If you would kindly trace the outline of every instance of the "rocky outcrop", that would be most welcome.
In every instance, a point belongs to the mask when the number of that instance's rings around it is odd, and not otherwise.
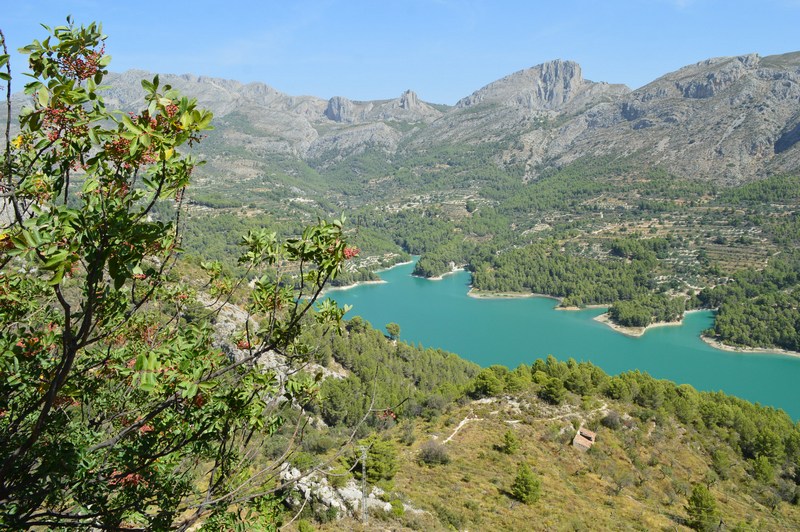
[[[324,113],[326,117],[336,122],[345,123],[352,123],[355,119],[355,115],[352,102],[348,99],[340,96],[335,96],[330,99]]]
[[[405,110],[412,111],[420,109],[421,105],[416,93],[410,90],[406,90],[401,96],[399,100],[399,107]]]
[[[287,498],[287,502],[294,507],[299,508],[306,502],[314,501],[326,507],[335,509],[338,518],[349,516],[356,517],[360,515],[362,500],[361,486],[352,478],[342,487],[336,488],[330,485],[326,478],[317,473],[307,475],[284,463],[280,473],[280,480],[292,490],[292,494]],[[390,503],[384,501],[380,498],[385,492],[377,486],[370,486],[366,501],[367,510],[375,509],[385,512],[390,512],[392,508]],[[411,512],[416,510],[410,507]]]
[[[601,120],[576,137],[567,151],[558,159],[568,162],[571,152],[611,153],[611,146],[625,146],[629,154],[637,150],[644,161],[664,166],[679,175],[732,182],[751,179],[768,171],[787,171],[800,166],[800,154],[795,147],[799,137],[797,108],[800,103],[800,58],[795,54],[760,58],[756,53],[742,56],[710,59],[680,69],[620,98],[617,105],[603,110]]]
[[[538,66],[517,72],[488,85],[459,101],[455,107],[462,108],[491,103],[514,106],[533,111],[561,111],[571,102],[587,92],[591,91],[595,97],[602,93],[617,94],[627,92],[627,88],[620,85],[597,84],[583,79],[580,65],[572,61],[554,60]]]
[[[734,84],[741,78],[746,75],[747,71],[753,69],[758,65],[759,59],[757,54],[749,54],[749,55],[732,58],[724,58],[712,59],[699,63],[693,67],[686,67],[678,72],[685,71],[690,75],[676,81],[676,87],[685,98],[710,98]]]

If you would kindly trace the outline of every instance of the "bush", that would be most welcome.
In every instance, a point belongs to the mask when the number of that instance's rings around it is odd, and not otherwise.
[[[521,463],[518,468],[517,474],[511,488],[511,493],[514,498],[525,504],[530,504],[536,502],[540,498],[541,492],[541,486],[539,480],[526,463]]]
[[[340,488],[344,487],[352,476],[349,472],[348,469],[343,466],[338,466],[331,470],[329,475],[327,477],[329,484],[334,488]]]
[[[304,519],[300,519],[297,524],[297,528],[299,532],[313,532],[316,530],[315,528],[311,523]]]
[[[713,469],[721,479],[725,480],[729,477],[731,466],[731,460],[729,455],[724,449],[717,449],[712,452],[712,467]]]
[[[399,437],[399,441],[407,446],[411,445],[415,442],[416,438],[414,431],[414,425],[412,421],[405,421],[401,426],[401,432]]]
[[[420,462],[429,465],[442,465],[447,464],[451,461],[445,445],[435,441],[431,440],[422,445],[419,458]]]
[[[601,424],[605,427],[614,430],[618,430],[622,425],[622,421],[620,416],[616,411],[611,411],[601,420]]]
[[[768,484],[773,481],[775,474],[774,468],[767,457],[762,455],[757,457],[756,459],[752,461],[752,475],[755,479],[764,484]]]
[[[464,524],[464,520],[462,516],[449,508],[438,504],[434,504],[434,510],[441,523],[456,530],[462,529]]]
[[[403,503],[399,499],[395,499],[390,502],[392,510],[391,509],[392,514],[396,517],[402,517],[405,512],[405,508]]]
[[[506,454],[511,455],[515,453],[519,449],[520,445],[520,442],[516,434],[510,429],[505,432],[501,443],[497,449]]]

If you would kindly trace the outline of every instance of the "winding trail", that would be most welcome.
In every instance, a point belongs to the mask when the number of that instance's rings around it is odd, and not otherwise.
[[[459,430],[469,422],[474,421],[479,421],[484,419],[475,417],[474,416],[474,411],[470,410],[469,414],[460,422],[453,432],[448,438],[443,441],[443,443],[447,443],[452,440],[455,435],[459,432]]]

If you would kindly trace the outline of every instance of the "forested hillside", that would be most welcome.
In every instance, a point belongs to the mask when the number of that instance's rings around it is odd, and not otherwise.
[[[722,522],[731,529],[793,529],[800,520],[800,427],[781,411],[757,406],[721,393],[698,392],[690,386],[656,380],[646,374],[631,372],[611,377],[589,363],[560,362],[551,357],[512,369],[494,365],[419,402],[417,392],[393,397],[394,379],[374,381],[374,394],[399,404],[389,415],[382,405],[367,422],[372,433],[369,441],[380,442],[381,454],[369,455],[368,480],[382,490],[385,509],[378,504],[369,512],[369,526],[353,518],[335,522],[320,492],[300,513],[303,525],[322,529],[396,527],[418,530],[470,529],[477,527],[517,528],[521,522],[536,523],[535,529],[559,526],[617,528],[620,522],[641,527],[688,527],[703,531]],[[395,343],[357,322],[338,343],[332,359],[353,367],[351,377],[323,386],[321,405],[323,418],[327,401],[342,405],[338,389],[350,382],[368,381],[376,372],[373,362],[390,367],[398,356],[415,368],[422,353]],[[597,432],[596,443],[586,453],[570,445],[579,426]],[[337,474],[353,462],[343,457],[327,478],[331,486],[347,485]],[[328,419],[332,428],[353,426],[355,419]],[[695,508],[698,491],[706,490],[707,506],[702,511]],[[530,467],[530,480],[519,486],[520,468]],[[434,379],[455,379],[436,369]],[[333,451],[318,449],[321,461]],[[358,468],[350,473],[358,479]]]

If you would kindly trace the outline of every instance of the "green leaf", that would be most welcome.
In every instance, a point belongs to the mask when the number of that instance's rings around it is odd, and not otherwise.
[[[45,86],[41,86],[37,94],[37,98],[38,102],[41,107],[47,107],[49,102],[50,96],[49,92]]]
[[[134,366],[134,370],[139,371],[143,371],[147,366],[147,356],[143,353],[137,354],[136,361]]]
[[[83,189],[83,193],[89,193],[99,188],[100,184],[98,180],[94,178],[89,178],[84,182]]]
[[[91,128],[88,130],[88,134],[91,142],[96,145],[99,144],[99,139],[97,135],[97,128]]]
[[[135,124],[133,122],[128,115],[122,115],[122,123],[128,130],[137,134],[139,134],[143,131]]]
[[[49,257],[47,261],[43,264],[42,268],[46,270],[51,270],[55,269],[57,265],[64,262],[69,255],[69,250],[60,250],[56,252],[56,253]]]
[[[60,268],[55,271],[53,276],[48,282],[49,285],[54,286],[60,284],[63,278],[63,276],[65,272],[64,268]]]
[[[140,380],[140,389],[147,392],[152,392],[156,390],[157,386],[157,382],[154,373],[143,373]]]

